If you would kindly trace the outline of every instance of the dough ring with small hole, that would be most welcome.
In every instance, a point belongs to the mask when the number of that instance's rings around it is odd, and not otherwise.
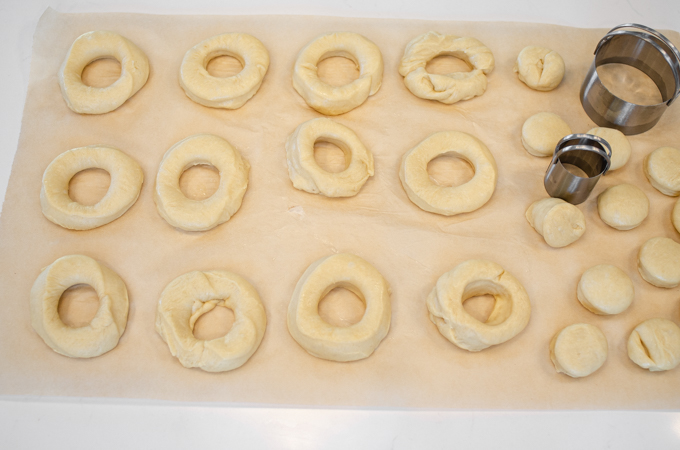
[[[483,206],[492,197],[497,181],[497,167],[494,157],[485,145],[478,139],[466,133],[454,131],[445,131],[432,134],[403,156],[400,171],[401,182],[410,200],[423,210],[447,216],[474,211]],[[463,159],[472,165],[475,173],[471,180],[459,186],[441,186],[434,183],[430,178],[427,171],[428,162],[443,154],[449,154]]]
[[[179,82],[188,97],[195,102],[205,106],[216,108],[235,109],[239,108],[255,95],[261,85],[269,66],[269,55],[263,44],[256,38],[250,35],[242,33],[227,33],[208,38],[190,49],[185,55],[180,68]],[[220,56],[230,56],[236,58],[242,64],[243,68],[238,74],[228,77],[215,77],[209,74],[206,68],[208,63],[214,58]]]
[[[310,107],[323,114],[330,115],[337,115],[345,113],[363,104],[369,96],[374,95],[381,87],[383,72],[383,62],[382,55],[378,47],[371,41],[359,34],[350,32],[336,32],[319,36],[304,47],[298,54],[293,73],[293,86]],[[346,85],[336,87],[327,84],[319,79],[317,64],[324,59],[337,56],[344,57],[353,61],[360,71],[359,78]]]
[[[680,176],[677,175],[680,173],[680,150],[672,147],[661,147],[650,153],[644,160],[643,166],[645,174],[652,186],[662,193],[669,196],[676,196],[680,195]]]
[[[674,288],[680,284],[680,244],[671,239],[664,237],[657,237],[647,240],[642,246],[638,254],[638,270],[643,279],[654,286],[665,288]]]
[[[521,332],[527,326],[531,312],[531,307],[528,295],[520,282],[496,263],[482,260],[469,260],[462,263],[440,277],[426,300],[431,320],[437,327],[442,335],[451,342],[461,348],[470,351],[479,351],[491,346],[506,342]],[[473,317],[464,309],[463,304],[469,298],[485,294],[492,295],[495,299],[495,304],[486,322],[482,322]]]
[[[550,357],[557,372],[562,373],[574,378],[585,377],[597,371],[606,361],[608,354],[608,345],[606,337],[598,327],[588,324],[579,323],[565,327],[553,337],[550,343]]]
[[[644,369],[652,371],[663,371],[675,368],[680,362],[680,328],[673,322],[667,319],[655,318],[644,321],[635,328],[629,337],[627,346],[629,358],[636,364]]]
[[[113,349],[117,344],[126,327],[129,304],[126,286],[122,279],[111,269],[89,257],[82,255],[67,255],[58,259],[42,270],[32,287],[30,295],[31,323],[34,329],[49,347],[59,354],[77,358],[89,358],[101,355]],[[58,306],[62,294],[69,288],[79,284],[91,285],[99,297],[99,308],[90,323],[82,327],[72,328],[63,323],[59,315]]]
[[[149,63],[147,57],[135,44],[118,34],[108,31],[92,31],[82,35],[75,40],[68,52],[60,70],[58,79],[63,96],[69,108],[79,114],[102,114],[115,110],[142,88],[148,79],[149,71]],[[83,71],[87,65],[96,60],[106,58],[114,58],[121,64],[121,74],[117,81],[109,86],[100,88],[88,86],[83,83],[81,77]]]
[[[123,215],[136,201],[139,195],[143,181],[143,173],[141,167],[130,157],[116,148],[94,145],[69,150],[56,157],[46,169],[43,176],[40,197],[42,212],[47,219],[65,228],[77,230],[89,230],[109,223]],[[109,189],[103,198],[93,205],[84,205],[74,201],[69,196],[69,181],[80,171],[97,168],[107,171],[111,179]]]
[[[161,162],[156,179],[154,198],[159,214],[172,226],[188,231],[205,231],[229,220],[239,209],[248,184],[249,164],[225,139],[209,134],[196,134],[177,143],[166,152]],[[203,200],[193,200],[186,197],[180,188],[179,179],[183,172],[192,166],[202,164],[212,165],[219,171],[220,180],[216,193]]]
[[[403,76],[406,87],[416,96],[420,98],[438,101],[445,104],[452,104],[462,100],[467,100],[483,94],[487,87],[487,75],[494,69],[495,61],[491,50],[475,38],[445,35],[432,31],[414,38],[407,44],[399,68],[399,73]],[[427,63],[434,58],[443,55],[453,56],[464,61],[473,69],[469,72],[457,72],[446,74],[436,74],[428,73],[426,69]]]
[[[556,52],[547,48],[536,46],[528,46],[521,50],[518,56],[513,70],[517,73],[520,80],[532,89],[540,91],[549,91],[554,89],[559,85],[563,78],[565,71],[565,65],[561,56]]]
[[[241,277],[233,273],[225,271],[193,271],[180,276],[167,285],[163,291],[157,307],[156,322],[156,331],[167,344],[172,355],[176,357],[185,368],[198,367],[207,372],[221,372],[235,369],[243,365],[252,356],[259,346],[265,332],[266,324],[266,314],[258,293],[251,284]],[[193,331],[196,320],[217,306],[221,306],[231,309],[234,314],[234,322],[228,333],[224,336],[209,340],[200,340],[194,336]]]
[[[298,281],[288,309],[288,329],[292,337],[311,355],[324,359],[335,361],[352,361],[366,358],[371,355],[387,334],[390,326],[391,318],[390,289],[385,279],[373,266],[358,256],[345,253],[325,257],[311,264]],[[365,312],[360,321],[347,327],[334,327],[319,317],[318,308],[319,302],[332,290],[338,287],[346,288],[358,296],[365,304]]]
[[[328,197],[348,197],[356,195],[369,177],[374,174],[374,166],[372,154],[361,142],[356,134],[350,129],[327,118],[317,118],[303,123],[291,134],[286,142],[287,159],[289,176],[295,188],[312,193],[319,193]],[[347,168],[340,173],[331,173],[319,167],[314,156],[314,144],[319,141],[329,142],[339,147],[345,155]]]
[[[535,230],[539,234],[543,237],[546,243],[553,248],[560,248],[569,245],[577,240],[585,233],[586,227],[585,216],[577,207],[558,198],[547,198],[536,201],[530,205],[525,214],[526,219]]]

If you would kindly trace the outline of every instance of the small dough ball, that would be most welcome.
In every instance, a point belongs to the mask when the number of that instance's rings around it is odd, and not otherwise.
[[[655,237],[645,242],[641,248],[638,255],[638,269],[643,279],[656,287],[673,288],[680,284],[680,244],[666,237]]]
[[[556,248],[564,247],[579,239],[585,233],[585,218],[583,214],[577,207],[558,198],[547,198],[532,203],[526,212],[526,217],[531,225],[544,239],[549,246]]]
[[[555,335],[550,344],[550,356],[557,372],[566,374],[574,378],[585,377],[597,371],[606,361],[608,353],[608,346],[607,339],[598,327],[592,325],[579,323],[568,326]]]
[[[628,341],[628,355],[631,360],[642,368],[652,371],[663,371],[675,368],[680,362],[680,328],[672,321],[665,319],[655,318],[644,321],[635,328],[631,334]]]
[[[523,124],[521,137],[524,148],[531,154],[535,156],[542,157],[552,156],[559,141],[566,136],[572,134],[572,130],[561,117],[556,114],[547,112],[541,112],[530,117]]]
[[[642,190],[635,186],[630,184],[621,184],[615,186],[609,187],[598,196],[598,213],[603,222],[613,228],[620,230],[630,230],[640,225],[648,215],[649,211],[649,200]]]
[[[634,287],[632,281],[625,272],[615,266],[611,265],[601,264],[590,268],[584,272],[578,284],[577,291],[577,297],[579,301],[585,308],[594,313],[600,315],[610,315],[617,314],[626,310],[632,302],[634,297]]]
[[[680,233],[680,198],[676,203],[672,212],[672,222],[676,230]]]
[[[664,194],[670,196],[676,196],[680,195],[680,150],[670,147],[661,147],[650,153],[644,160],[644,172],[652,186]]]
[[[518,78],[529,87],[535,90],[542,91],[549,91],[557,87],[562,80],[565,72],[565,66],[564,61],[560,55],[556,52],[547,48],[536,46],[526,46],[519,54],[513,70],[518,74]]]
[[[627,163],[631,154],[631,147],[630,143],[624,134],[620,131],[612,128],[599,127],[597,128],[593,128],[586,133],[600,137],[607,141],[610,145],[612,153],[609,171],[617,170]]]

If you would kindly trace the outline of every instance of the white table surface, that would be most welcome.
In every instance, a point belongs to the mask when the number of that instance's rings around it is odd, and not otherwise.
[[[636,411],[479,411],[292,408],[254,405],[193,404],[116,399],[46,398],[0,397],[0,449],[36,448],[169,448],[296,448],[411,449],[450,448],[563,449],[586,448],[640,449],[680,449],[680,412]],[[168,14],[297,14],[359,17],[538,22],[572,26],[609,28],[621,23],[634,22],[660,29],[680,30],[680,0],[581,0],[558,2],[530,0],[474,0],[470,1],[438,0],[405,1],[401,0],[251,0],[247,1],[219,0],[0,0],[0,125],[0,200],[4,198],[20,131],[21,118],[27,90],[33,33],[40,16],[48,6],[62,12],[134,12]]]

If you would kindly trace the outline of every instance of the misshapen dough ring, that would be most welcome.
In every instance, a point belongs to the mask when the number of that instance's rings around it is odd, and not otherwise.
[[[102,114],[115,110],[142,88],[148,79],[149,71],[149,63],[145,54],[134,44],[125,38],[115,33],[108,31],[92,31],[82,35],[75,40],[68,52],[59,72],[59,82],[63,96],[70,109],[77,113],[86,114]],[[105,58],[114,58],[121,64],[121,74],[118,80],[109,86],[101,88],[88,86],[83,83],[81,77],[84,68],[93,61]]]
[[[491,346],[506,342],[521,332],[527,325],[530,317],[531,307],[528,295],[520,282],[496,263],[480,260],[469,260],[462,263],[440,277],[427,299],[427,305],[430,315],[430,319],[437,327],[443,336],[459,347],[471,351],[479,351]],[[494,307],[485,324],[471,316],[463,307],[464,301],[472,297],[485,294],[493,295],[495,299]]]
[[[372,154],[361,142],[356,134],[350,129],[327,118],[316,118],[301,124],[289,137],[286,142],[287,159],[289,176],[295,188],[312,193],[319,193],[328,197],[348,197],[356,195],[368,179],[374,172],[374,164]],[[344,152],[348,168],[338,173],[329,172],[319,167],[314,156],[314,144],[319,141],[329,142],[337,146]]]
[[[269,55],[263,44],[256,38],[250,35],[242,33],[227,33],[208,38],[190,49],[185,55],[180,69],[179,82],[188,97],[197,103],[214,108],[237,109],[244,105],[247,101],[255,95],[261,85],[269,66]],[[242,64],[243,68],[238,74],[228,77],[215,77],[209,74],[206,68],[208,63],[213,59],[220,56],[230,56],[236,58]]]
[[[642,190],[635,186],[630,184],[621,184],[608,188],[599,195],[597,200],[599,217],[608,225],[619,230],[630,230],[640,225],[648,215],[649,211],[649,200]]]
[[[288,328],[291,335],[307,352],[319,358],[336,361],[352,361],[366,358],[371,355],[388,332],[391,320],[391,310],[389,286],[381,274],[370,264],[357,256],[345,253],[328,256],[313,263],[304,273],[297,284],[288,309]],[[351,291],[365,302],[365,313],[360,321],[348,327],[335,327],[325,322],[318,314],[318,303],[335,287],[342,287]]]
[[[518,78],[530,88],[539,91],[548,91],[552,90],[558,86],[562,80],[565,72],[565,65],[561,56],[556,52],[547,48],[536,46],[528,46],[521,50],[516,61],[513,71],[518,73]]]
[[[617,170],[627,163],[631,155],[632,149],[629,141],[625,135],[620,131],[612,128],[599,127],[589,130],[586,134],[594,135],[605,139],[610,145],[612,153],[609,171]]]
[[[34,329],[49,347],[58,353],[69,357],[84,358],[96,357],[113,349],[117,344],[126,327],[129,304],[127,290],[124,282],[115,272],[91,258],[83,255],[69,255],[60,258],[42,270],[32,287],[30,295],[31,321]],[[72,328],[63,323],[58,312],[58,305],[62,294],[69,288],[79,284],[87,284],[95,290],[99,298],[99,308],[89,324],[78,328]]]
[[[633,362],[644,369],[652,371],[663,371],[675,368],[680,362],[680,328],[672,321],[665,319],[656,318],[644,321],[635,328],[631,334],[628,341],[628,356]]]
[[[497,181],[497,167],[494,157],[488,149],[480,140],[466,133],[454,131],[446,131],[432,134],[403,156],[400,171],[401,182],[410,200],[423,210],[448,216],[474,211],[483,206],[492,197]],[[463,159],[472,165],[475,173],[471,180],[459,186],[441,186],[434,183],[430,178],[427,171],[428,162],[443,154],[449,154]]]
[[[550,356],[557,372],[576,378],[588,376],[600,368],[606,360],[608,355],[608,344],[606,338],[599,328],[592,325],[579,323],[568,326],[554,336],[550,344]]]
[[[632,281],[625,272],[615,266],[611,265],[602,264],[590,268],[583,273],[578,284],[577,291],[577,297],[580,303],[587,309],[595,314],[604,315],[611,315],[620,313],[627,309],[634,299],[634,287]]]
[[[293,86],[310,107],[323,114],[330,115],[337,115],[345,113],[363,104],[369,96],[374,95],[380,88],[382,82],[383,68],[383,61],[381,52],[375,44],[360,34],[348,32],[336,32],[319,36],[304,47],[299,53],[293,70]],[[326,84],[318,78],[318,63],[325,59],[337,56],[348,58],[356,64],[360,72],[359,78],[348,84],[336,87]]]
[[[652,186],[662,193],[669,196],[676,196],[680,195],[680,155],[680,150],[670,147],[661,147],[650,153],[645,159],[643,164],[644,172]]]
[[[553,156],[555,148],[560,140],[566,136],[572,134],[571,130],[564,120],[556,114],[547,112],[541,112],[530,117],[523,123],[521,138],[524,148],[531,154],[535,156],[542,157]]]
[[[525,216],[530,224],[544,239],[546,243],[552,247],[557,248],[564,247],[578,240],[585,232],[586,227],[584,215],[577,207],[558,198],[546,198],[532,203],[527,210]]]
[[[423,99],[436,100],[445,104],[452,104],[462,100],[467,100],[483,94],[487,86],[487,75],[494,69],[495,61],[491,50],[475,38],[445,35],[432,31],[415,38],[408,43],[404,52],[398,72],[403,76],[406,87],[416,96]],[[469,72],[457,72],[446,74],[431,74],[426,71],[426,64],[434,58],[443,55],[453,56],[464,61],[473,69]]]
[[[226,271],[211,271],[207,272],[193,271],[177,277],[163,291],[157,308],[156,323],[156,331],[167,344],[173,356],[177,357],[181,364],[186,368],[197,367],[209,372],[221,372],[235,369],[243,365],[254,353],[260,345],[266,326],[266,315],[260,298],[253,286],[240,276]],[[193,331],[196,320],[217,306],[221,306],[231,309],[234,314],[234,322],[228,333],[224,336],[210,340],[200,340],[194,336]]]
[[[156,179],[154,198],[159,214],[172,226],[188,231],[206,231],[228,220],[239,210],[248,185],[249,164],[227,141],[217,136],[208,134],[197,134],[189,137],[177,143],[166,152],[160,165]],[[181,190],[179,184],[180,177],[187,168],[200,164],[208,164],[213,166],[219,171],[220,177],[219,186],[213,195],[203,200],[194,200],[187,198]]]
[[[680,244],[666,237],[656,237],[650,239],[643,244],[638,254],[638,271],[644,280],[655,286],[665,288],[674,288],[680,284]]]
[[[110,147],[93,145],[69,150],[56,157],[46,169],[43,176],[40,197],[42,213],[51,221],[65,228],[77,230],[88,230],[107,224],[121,216],[135,203],[139,195],[143,181],[143,173],[141,167],[131,158],[121,151]],[[74,201],[69,196],[69,182],[79,171],[96,168],[106,170],[110,176],[110,186],[104,197],[94,205],[84,205]]]

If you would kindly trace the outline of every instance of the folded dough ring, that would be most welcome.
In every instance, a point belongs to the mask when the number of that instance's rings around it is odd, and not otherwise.
[[[440,277],[427,299],[427,305],[430,315],[430,319],[437,327],[444,337],[460,348],[471,351],[479,351],[491,346],[506,342],[521,332],[528,323],[531,311],[529,298],[521,283],[496,263],[482,260],[469,260],[462,263]],[[494,307],[486,322],[482,322],[473,317],[464,309],[463,304],[468,298],[485,294],[493,295],[495,299]]]
[[[487,86],[487,75],[494,69],[495,61],[491,50],[475,38],[445,35],[432,31],[414,38],[407,45],[398,72],[403,76],[406,87],[416,96],[424,99],[435,100],[447,104],[452,104],[462,100],[467,100],[484,93]],[[434,58],[443,55],[453,56],[466,62],[473,70],[469,72],[457,72],[446,74],[431,74],[426,71],[426,64]]]
[[[141,167],[130,157],[116,148],[94,145],[69,150],[56,157],[49,165],[43,175],[40,197],[42,211],[47,219],[65,228],[77,230],[89,230],[109,223],[121,216],[135,203],[139,195],[143,181],[143,173]],[[103,198],[93,205],[84,205],[74,201],[68,196],[70,180],[79,172],[90,168],[99,168],[108,172],[111,179],[109,189]]]
[[[188,231],[206,231],[230,219],[239,210],[248,185],[249,164],[225,139],[209,134],[197,134],[178,142],[165,153],[157,174],[154,198],[159,214],[172,226]],[[193,165],[208,164],[214,166],[220,173],[220,182],[215,194],[203,200],[193,200],[186,197],[180,189],[179,180],[183,172]]]
[[[517,73],[520,80],[532,89],[540,91],[548,91],[552,90],[558,86],[562,80],[565,72],[565,65],[561,56],[556,52],[547,48],[536,46],[528,46],[521,50],[519,54],[513,70]]]
[[[336,32],[319,36],[304,47],[298,55],[293,72],[293,85],[296,91],[300,94],[307,104],[320,113],[328,115],[337,115],[345,113],[363,104],[369,96],[374,95],[380,88],[382,82],[383,68],[383,61],[381,52],[375,44],[360,34],[348,32]],[[346,85],[336,87],[326,84],[318,78],[318,63],[325,59],[337,56],[348,58],[356,64],[360,72],[359,78]]]
[[[356,195],[367,180],[374,172],[373,157],[371,153],[361,142],[356,134],[350,129],[327,118],[316,118],[302,124],[291,134],[286,142],[286,148],[289,176],[295,188],[315,194],[319,193],[328,197],[350,197]],[[341,172],[337,173],[329,172],[319,167],[314,156],[314,144],[319,141],[330,142],[344,151],[347,168]]]
[[[403,186],[410,200],[423,210],[448,216],[473,211],[483,206],[491,197],[495,189],[497,178],[497,167],[494,157],[485,145],[476,138],[466,133],[454,131],[446,131],[432,134],[403,156],[400,171],[400,177]],[[475,173],[472,179],[466,183],[459,186],[439,186],[430,179],[427,170],[428,163],[435,158],[446,153],[464,159],[473,166]]]
[[[260,345],[266,326],[266,315],[260,298],[253,286],[240,276],[226,271],[211,271],[207,272],[193,271],[177,277],[163,291],[157,308],[156,323],[156,330],[163,340],[167,343],[172,355],[176,357],[185,368],[198,367],[207,372],[221,372],[235,369],[243,365],[254,353]],[[234,322],[228,333],[224,336],[210,340],[200,340],[194,336],[193,331],[196,320],[217,306],[221,306],[231,309],[234,314]]]
[[[386,280],[372,265],[357,256],[345,253],[328,256],[313,263],[304,273],[297,284],[288,309],[288,328],[291,335],[307,352],[319,358],[336,361],[353,361],[369,357],[389,331],[391,317],[390,291]],[[364,301],[366,308],[362,319],[357,323],[347,327],[335,327],[327,323],[319,316],[318,309],[319,302],[335,287],[342,287],[351,291]]]
[[[216,108],[235,109],[239,108],[255,95],[261,85],[269,66],[269,55],[263,44],[256,38],[250,35],[242,33],[226,33],[206,39],[190,49],[185,55],[180,69],[179,82],[188,97],[195,102],[205,106]],[[214,77],[208,73],[206,66],[214,57],[229,56],[236,58],[242,64],[243,68],[238,74],[228,77]]]
[[[66,356],[78,358],[87,358],[99,356],[113,349],[117,344],[126,327],[129,304],[126,286],[122,279],[111,269],[89,257],[82,255],[67,255],[58,259],[42,270],[32,287],[30,295],[31,321],[34,329],[49,347],[58,353]],[[99,298],[99,308],[90,323],[82,327],[72,328],[63,323],[58,312],[58,305],[62,294],[69,288],[79,284],[87,284],[95,290]]]
[[[134,43],[115,33],[108,31],[92,31],[82,35],[75,40],[68,52],[60,70],[58,79],[63,96],[69,108],[79,114],[102,114],[115,110],[142,88],[148,79],[149,71],[149,63],[147,57]],[[109,86],[101,88],[88,86],[83,83],[81,77],[84,68],[93,61],[105,58],[114,58],[121,64],[121,74],[118,80]]]

